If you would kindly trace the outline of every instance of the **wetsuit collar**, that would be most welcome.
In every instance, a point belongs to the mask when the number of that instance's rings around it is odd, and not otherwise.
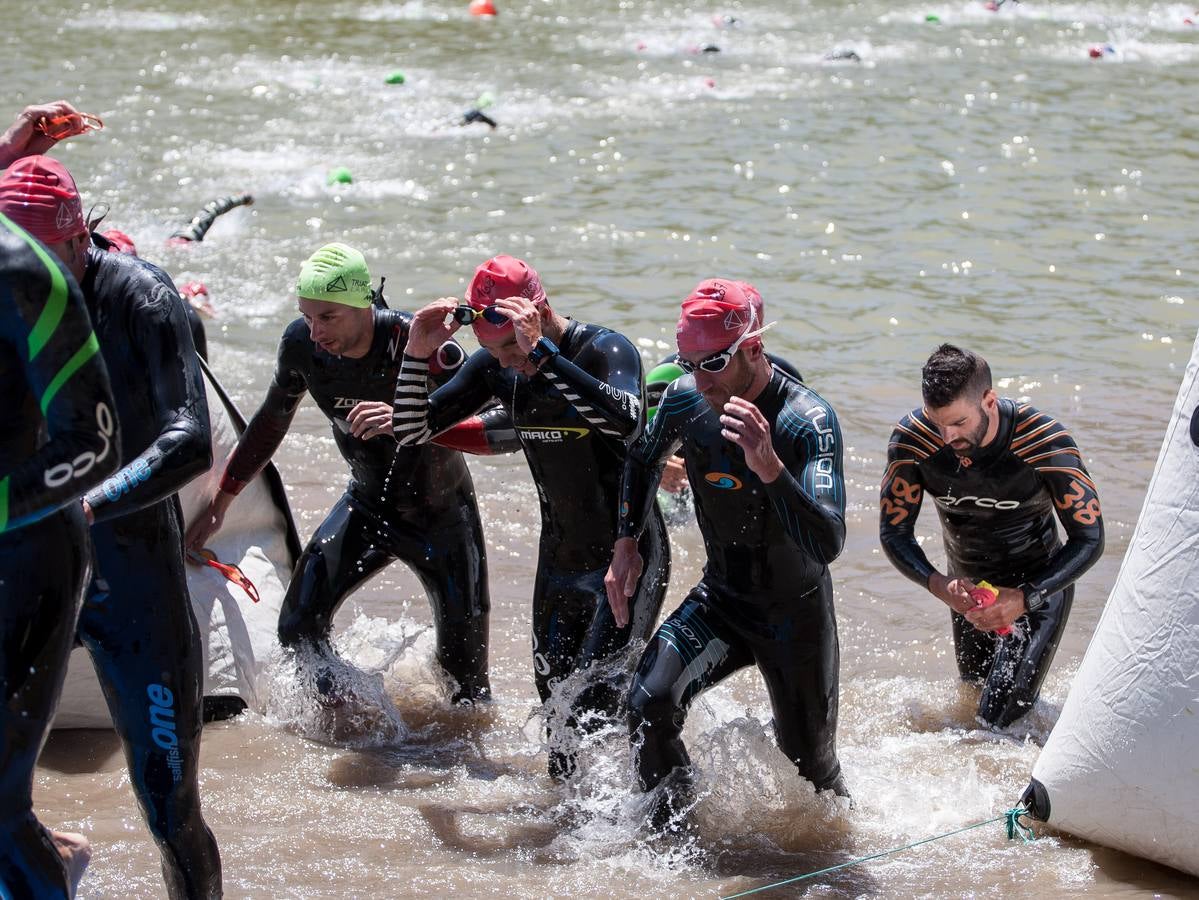
[[[1008,449],[1010,445],[1015,417],[1015,402],[1006,398],[1000,398],[997,404],[996,411],[999,421],[996,436],[992,442],[980,448],[971,458],[971,464],[977,466],[985,466],[997,458]]]

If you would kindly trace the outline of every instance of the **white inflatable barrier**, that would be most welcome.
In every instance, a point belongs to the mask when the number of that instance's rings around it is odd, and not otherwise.
[[[277,627],[279,612],[299,546],[278,475],[269,467],[244,489],[227,514],[223,528],[209,544],[220,562],[236,564],[257,590],[261,602],[253,603],[245,591],[212,567],[187,566],[188,585],[208,664],[204,696],[238,695],[251,709],[263,710],[266,702],[264,669],[278,646]],[[204,501],[215,491],[226,462],[245,423],[215,378],[205,366],[205,380],[212,432],[214,464],[210,470],[187,485],[179,494],[186,523],[191,521]],[[112,728],[110,716],[86,649],[74,649],[53,728]]]
[[[1113,589],[1058,720],[1034,768],[1025,801],[1036,817],[1080,837],[1199,875],[1199,344],[1196,340],[1135,531]]]

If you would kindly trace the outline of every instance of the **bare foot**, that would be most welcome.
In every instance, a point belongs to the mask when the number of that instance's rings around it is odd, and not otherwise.
[[[71,897],[75,896],[80,882],[90,861],[91,855],[91,846],[87,838],[81,834],[50,830],[50,835],[63,861],[71,887]]]

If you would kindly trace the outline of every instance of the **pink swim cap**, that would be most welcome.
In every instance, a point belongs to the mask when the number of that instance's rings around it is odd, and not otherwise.
[[[683,302],[676,329],[676,338],[679,352],[688,355],[726,351],[745,331],[761,327],[752,302],[740,282],[721,279],[710,279],[701,282]],[[760,337],[752,337],[741,346],[752,346],[761,341]]]
[[[73,178],[62,163],[50,157],[36,155],[23,158],[13,163],[0,179],[0,212],[46,244],[56,244],[87,233],[80,197]]]
[[[496,300],[520,296],[540,305],[547,301],[537,272],[520,259],[505,255],[498,255],[479,266],[465,294],[466,303],[476,310],[482,310],[493,305]],[[481,339],[496,340],[503,338],[512,325],[506,318],[502,325],[480,317],[474,320],[473,326],[476,336]]]

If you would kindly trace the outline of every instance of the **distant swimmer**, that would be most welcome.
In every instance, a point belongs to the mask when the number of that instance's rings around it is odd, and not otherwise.
[[[536,686],[543,703],[551,699],[555,687],[575,673],[582,684],[565,723],[550,722],[549,771],[554,778],[565,779],[575,772],[579,731],[612,721],[618,715],[626,678],[622,663],[631,642],[648,638],[658,615],[669,574],[669,546],[660,515],[654,512],[639,546],[647,561],[644,583],[616,616],[606,601],[603,582],[615,536],[619,481],[628,447],[641,431],[644,405],[641,356],[627,337],[602,326],[569,319],[550,305],[537,272],[521,260],[503,254],[479,265],[467,290],[465,306],[451,297],[433,302],[416,313],[395,398],[395,433],[402,446],[419,446],[464,419],[475,431],[474,441],[463,440],[464,449],[482,453],[523,449],[540,502],[541,530],[532,609],[532,659]],[[433,352],[464,324],[471,324],[483,349],[472,356],[446,385],[429,394],[426,377]],[[494,400],[502,407],[477,420],[469,417]],[[506,431],[487,419],[497,416],[507,421]]]
[[[13,123],[0,137],[0,171],[22,157],[44,154],[62,140],[101,128],[103,124],[99,118],[79,111],[64,99],[45,104],[29,105],[20,112]]]
[[[205,660],[184,574],[182,517],[177,490],[212,465],[211,434],[202,376],[182,302],[168,276],[148,262],[95,247],[83,223],[81,201],[73,179],[61,162],[37,155],[13,164],[0,181],[0,210],[42,239],[78,280],[113,384],[123,467],[83,497],[96,563],[78,624],[78,638],[90,654],[125,753],[131,784],[160,854],[169,897],[215,897],[221,894],[221,866],[216,841],[202,817],[198,781],[202,690]]]
[[[183,246],[202,241],[217,218],[235,208],[253,203],[253,197],[246,192],[219,198],[208,203],[192,219],[187,226],[173,233],[167,241],[168,246]],[[186,310],[196,350],[202,359],[208,360],[206,330],[201,316],[212,317],[217,313],[211,302],[207,286],[197,280],[177,285],[179,294],[188,301]],[[101,232],[95,232],[105,216],[101,215],[89,223],[93,232],[93,242],[102,249],[137,256],[138,250],[133,238],[124,232],[115,228],[109,228]]]
[[[880,536],[884,550],[897,569],[950,607],[957,664],[962,681],[983,687],[977,714],[988,726],[1007,727],[1028,712],[1035,703],[1063,633],[1072,604],[1075,581],[1100,558],[1105,540],[1098,495],[1073,438],[1059,421],[1029,405],[996,397],[988,363],[975,353],[945,343],[928,358],[922,373],[923,405],[901,419],[891,437],[881,491]],[[926,495],[934,501],[943,528],[948,574],[943,575],[930,563],[915,535],[915,523]],[[983,579],[999,587],[995,599],[972,594]],[[1055,519],[1064,527],[1067,541],[1059,541]],[[1012,630],[1007,637],[997,637],[1005,627]]]
[[[702,577],[683,602],[658,629],[640,661],[628,697],[630,740],[642,791],[665,786],[655,799],[653,826],[676,828],[690,797],[693,775],[681,736],[688,709],[699,694],[741,669],[755,664],[765,681],[779,747],[816,789],[847,793],[836,750],[839,691],[839,652],[829,564],[840,554],[845,538],[842,444],[836,415],[828,402],[769,362],[762,349],[762,326],[746,293],[737,281],[705,280],[683,303],[677,329],[678,363],[688,374],[669,385],[645,434],[628,455],[621,494],[619,536],[606,581],[609,602],[619,615],[644,570],[636,541],[654,507],[654,490],[663,464],[681,446],[707,555]]]
[[[31,794],[35,765],[54,715],[75,636],[75,626],[90,570],[91,551],[80,497],[114,472],[120,463],[119,432],[108,376],[77,282],[60,261],[10,219],[0,213],[0,379],[4,386],[0,407],[5,427],[0,436],[0,895],[7,897],[65,898],[73,895],[91,851],[81,835],[48,832],[33,815]],[[70,239],[85,227],[81,216],[58,219],[58,203],[37,204],[53,230],[42,231],[46,237]]]
[[[463,116],[460,125],[464,126],[476,123],[481,123],[487,125],[492,129],[498,128],[498,123],[478,108],[473,108],[466,111]]]
[[[284,647],[316,655],[315,681],[323,702],[333,708],[344,702],[346,686],[335,683],[334,668],[321,663],[335,656],[330,636],[334,616],[347,596],[398,558],[416,573],[429,596],[436,632],[436,661],[453,683],[452,699],[455,703],[489,700],[488,653],[489,602],[485,545],[473,484],[460,452],[431,444],[398,447],[392,435],[392,403],[413,320],[409,313],[388,309],[372,286],[367,262],[359,251],[339,242],[319,248],[302,264],[295,289],[300,316],[287,327],[280,342],[274,377],[263,401],[226,464],[219,490],[188,530],[187,546],[198,551],[219,529],[231,504],[279,448],[305,395],[310,394],[329,421],[336,444],[352,473],[348,487],[313,536],[296,566],[280,612],[279,637]],[[463,349],[452,340],[433,348],[429,376],[437,384],[447,381],[466,359]]]

